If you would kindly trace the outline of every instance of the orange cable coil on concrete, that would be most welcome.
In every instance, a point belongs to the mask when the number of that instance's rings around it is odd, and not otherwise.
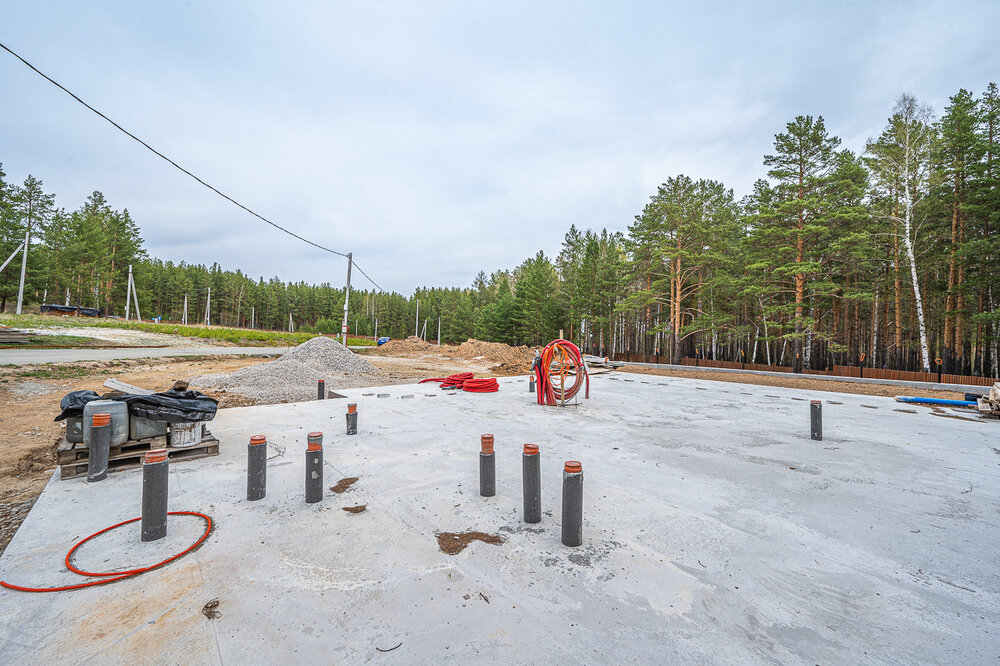
[[[589,375],[579,348],[571,342],[563,339],[558,339],[553,341],[543,349],[534,368],[538,405],[560,405],[574,398],[585,385],[585,398],[589,398]],[[572,374],[574,383],[567,387],[566,380]]]

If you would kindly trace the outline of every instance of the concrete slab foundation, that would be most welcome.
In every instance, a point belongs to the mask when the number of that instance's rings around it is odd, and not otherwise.
[[[936,415],[928,409],[900,413],[891,399],[615,373],[593,377],[592,399],[564,409],[536,406],[523,378],[502,379],[498,394],[429,392],[426,385],[381,388],[389,400],[362,389],[341,391],[365,413],[357,436],[344,436],[344,400],[221,410],[211,428],[222,444],[220,456],[172,466],[169,509],[205,512],[215,520],[215,530],[200,549],[162,569],[106,586],[45,595],[0,590],[0,663],[352,663],[366,661],[486,663],[995,663],[1000,656],[1000,512],[1000,422],[975,422]],[[49,586],[80,582],[61,561],[71,545],[103,527],[139,515],[141,473],[123,471],[98,484],[53,478],[0,560],[0,579],[24,585]],[[83,545],[78,562],[92,568],[134,568],[186,547],[202,528],[197,519],[171,515],[167,539],[143,545],[135,523]],[[580,460],[586,473],[583,546],[571,549],[559,543],[563,462]],[[306,505],[301,491],[307,432],[323,431],[327,487],[346,477],[360,477],[347,491]],[[527,441],[541,447],[543,522],[528,526],[521,521],[521,451]],[[246,446],[251,434],[268,436],[268,496],[257,502],[246,501]],[[475,541],[454,557],[440,551],[435,534],[467,530],[500,534],[507,540],[499,546]],[[497,495],[479,496],[480,433],[495,435]],[[824,400],[824,440],[810,440],[809,399]],[[209,620],[201,609],[217,597],[221,617]],[[367,504],[360,514],[341,509]]]

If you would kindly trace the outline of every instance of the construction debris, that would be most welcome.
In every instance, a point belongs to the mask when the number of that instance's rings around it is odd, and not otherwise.
[[[977,403],[977,407],[980,414],[990,417],[1000,418],[1000,382],[993,384],[987,395],[978,398]]]
[[[31,332],[0,325],[0,344],[21,343],[27,343],[31,341],[35,334]]]

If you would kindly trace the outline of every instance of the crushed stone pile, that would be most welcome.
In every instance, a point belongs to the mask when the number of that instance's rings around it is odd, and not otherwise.
[[[433,351],[438,347],[431,344],[416,336],[410,336],[404,339],[394,339],[378,347],[376,351],[383,353],[418,352],[421,351]]]
[[[264,404],[269,404],[316,399],[317,380],[323,379],[329,389],[344,385],[361,386],[374,382],[382,373],[359,356],[345,348],[333,338],[315,337],[292,349],[276,360],[246,367],[229,374],[205,375],[191,379],[190,383],[195,386],[219,388],[246,396]]]

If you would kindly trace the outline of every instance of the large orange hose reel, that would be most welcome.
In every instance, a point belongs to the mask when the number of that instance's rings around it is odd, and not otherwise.
[[[557,339],[548,344],[536,358],[533,369],[537,386],[537,400],[539,405],[563,405],[577,395],[581,388],[585,387],[585,398],[589,398],[589,375],[579,348],[571,342],[563,339]]]

